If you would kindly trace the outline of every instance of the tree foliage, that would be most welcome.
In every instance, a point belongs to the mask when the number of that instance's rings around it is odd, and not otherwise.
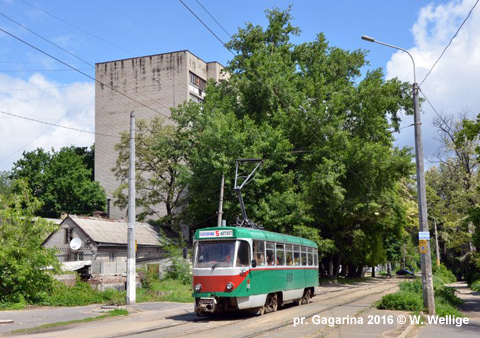
[[[155,215],[163,223],[178,230],[178,221],[175,217],[185,202],[184,197],[185,182],[184,177],[189,174],[186,165],[187,148],[189,145],[180,131],[173,125],[165,123],[164,118],[156,117],[148,123],[142,119],[136,123],[136,189],[137,195],[135,204],[143,210],[136,218],[143,220],[148,216]],[[122,183],[115,192],[116,204],[126,209],[128,203],[128,190],[129,140],[129,133],[123,133],[121,142],[114,149],[119,152],[117,160],[117,165],[114,169],[115,175]]]
[[[7,195],[0,193],[0,302],[34,302],[52,289],[52,277],[46,267],[57,267],[58,263],[53,250],[44,248],[40,245],[48,235],[55,230],[57,226],[41,218],[35,217],[36,212],[41,205],[40,201],[31,195],[31,191],[24,181],[16,181],[16,194]]]
[[[305,226],[334,244],[338,262],[360,265],[381,263],[386,259],[386,238],[399,238],[406,221],[406,211],[398,191],[398,182],[408,176],[412,170],[410,149],[398,149],[393,146],[392,131],[398,130],[400,111],[412,113],[411,90],[409,84],[394,79],[385,81],[381,70],[377,69],[362,75],[361,70],[367,63],[364,50],[348,51],[330,46],[323,34],[319,34],[314,42],[295,44],[291,42],[291,37],[299,34],[299,29],[293,26],[290,12],[274,9],[266,12],[269,23],[266,28],[247,23],[226,46],[237,54],[226,68],[230,78],[217,84],[211,82],[207,85],[205,101],[201,104],[190,102],[173,111],[173,116],[189,143],[188,163],[191,173],[188,183],[189,202],[186,217],[190,224],[198,226],[210,224],[218,204],[218,189],[221,175],[225,174],[227,188],[224,203],[224,216],[232,223],[239,213],[238,202],[232,190],[234,174],[234,160],[240,158],[263,158],[264,162],[261,170],[244,190],[247,214],[270,230],[294,234],[294,227]]]
[[[24,152],[23,157],[15,163],[12,172],[12,179],[23,179],[27,181],[34,197],[38,198],[43,203],[36,213],[41,217],[58,217],[63,212],[84,215],[88,215],[97,210],[104,210],[106,203],[106,196],[104,190],[100,187],[99,183],[94,181],[93,172],[93,149],[70,146],[62,148],[57,152],[53,149],[50,153],[40,148],[31,152]]]

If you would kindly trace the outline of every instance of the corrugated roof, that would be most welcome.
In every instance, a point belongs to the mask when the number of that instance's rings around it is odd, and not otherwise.
[[[91,217],[78,216],[74,215],[67,216],[73,221],[94,241],[100,243],[127,244],[127,231],[128,223],[126,222],[107,219],[102,219]],[[161,245],[158,234],[150,225],[143,223],[139,223],[137,222],[135,226],[135,237],[137,241],[137,245]]]

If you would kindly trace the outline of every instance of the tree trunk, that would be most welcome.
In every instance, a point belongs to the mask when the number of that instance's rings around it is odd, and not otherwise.
[[[372,266],[372,270],[371,277],[373,277],[374,279],[375,275],[375,266]]]

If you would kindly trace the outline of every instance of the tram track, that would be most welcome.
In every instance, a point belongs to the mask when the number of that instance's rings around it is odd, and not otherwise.
[[[310,319],[316,315],[326,312],[340,306],[344,306],[349,305],[358,301],[364,298],[383,293],[388,290],[397,287],[397,284],[391,285],[377,292],[369,293],[360,297],[354,299],[346,303],[336,304],[321,310],[317,310],[309,315],[305,315],[305,319]],[[265,330],[259,331],[249,335],[243,336],[246,338],[258,337],[263,335],[267,333],[271,333],[272,331],[276,331],[289,326],[293,324],[293,321],[289,321],[283,324],[271,327]],[[357,291],[365,291],[365,289],[361,289]],[[325,300],[331,299],[337,297],[331,297]]]
[[[204,318],[196,318],[193,320],[159,327],[155,327],[132,333],[127,333],[120,336],[116,335],[116,337],[121,337],[136,336],[144,334],[151,334],[157,332],[161,335],[164,331],[166,337],[180,337],[194,334],[197,335],[211,330],[222,329],[226,329],[239,323],[257,318],[262,318],[273,315],[280,312],[275,312],[264,316],[256,317],[246,316],[246,317],[234,320],[229,320],[227,324],[222,320],[223,318],[213,319],[208,317]],[[368,288],[360,287],[350,288],[343,290],[336,290],[328,293],[324,293],[317,295],[312,303],[322,302],[341,297],[345,295],[352,295],[360,292],[364,293],[368,293],[350,300],[348,302],[336,304],[320,310],[316,310],[306,315],[304,314],[301,316],[310,319],[315,315],[325,312],[337,307],[352,304],[364,298],[374,295],[382,293],[397,286],[397,284],[391,285],[391,284],[377,292],[367,292],[380,286],[376,283]],[[267,328],[269,329],[256,332],[244,337],[258,337],[276,330],[280,330],[293,324],[292,319],[285,323]],[[189,330],[188,325],[192,326],[196,323],[202,323],[206,323],[208,327],[193,327]],[[181,332],[168,332],[169,329],[180,329],[184,327],[186,329]],[[335,295],[328,297],[321,297],[330,293],[335,293]],[[218,321],[218,325],[209,325],[207,324]],[[304,305],[301,307],[304,308],[308,306]]]

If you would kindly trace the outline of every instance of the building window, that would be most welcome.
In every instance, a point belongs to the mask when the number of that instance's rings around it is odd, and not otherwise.
[[[190,72],[190,84],[191,84],[196,87],[202,91],[204,91],[206,86],[206,81],[202,79],[196,75]]]
[[[73,229],[69,228],[65,228],[65,244],[69,244],[73,238]]]
[[[115,252],[110,252],[109,255],[109,262],[115,262],[115,257],[116,259],[115,255]]]
[[[204,100],[200,98],[195,95],[194,95],[190,93],[189,96],[191,101],[198,103],[202,103],[203,101]]]
[[[82,252],[75,252],[74,255],[74,261],[83,261],[84,259],[84,253]]]

